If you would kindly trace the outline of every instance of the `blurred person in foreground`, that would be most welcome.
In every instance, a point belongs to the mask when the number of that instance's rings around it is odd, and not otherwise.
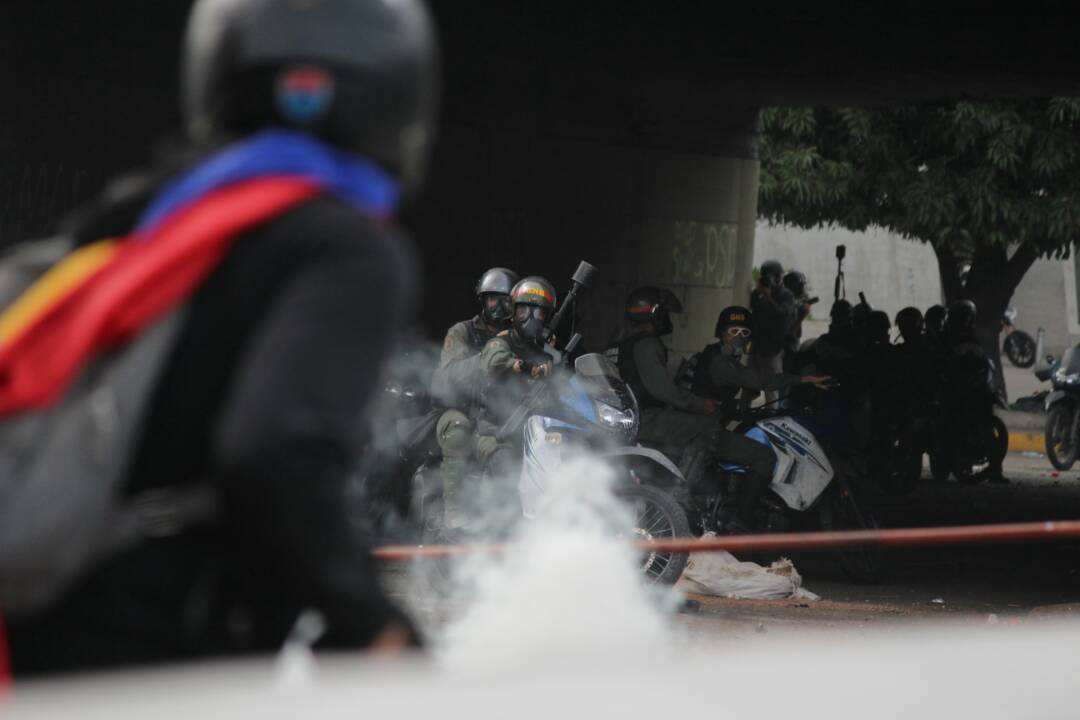
[[[417,0],[198,0],[189,21],[183,64],[186,145],[148,172],[116,184],[70,229],[79,247],[108,236],[145,244],[143,256],[164,252],[155,243],[177,224],[194,236],[217,223],[234,223],[217,250],[161,260],[164,278],[188,283],[160,304],[186,308],[128,465],[126,493],[205,483],[219,494],[220,510],[212,521],[153,538],[101,561],[55,604],[32,616],[6,618],[15,676],[278,650],[308,609],[321,615],[317,647],[401,649],[420,643],[414,628],[381,591],[369,551],[350,520],[346,496],[361,424],[394,330],[405,321],[416,283],[411,249],[390,223],[400,197],[420,183],[435,119],[438,73],[435,40],[427,13]],[[125,308],[142,308],[147,287],[166,284],[159,280],[125,298]],[[236,227],[236,215],[252,215],[246,227]],[[131,253],[117,252],[117,262],[131,262]]]

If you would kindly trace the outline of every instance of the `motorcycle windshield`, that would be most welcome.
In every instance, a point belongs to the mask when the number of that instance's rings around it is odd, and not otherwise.
[[[1065,375],[1080,374],[1080,352],[1077,351],[1077,348],[1069,348],[1063,355],[1060,362],[1060,367],[1062,368]]]
[[[585,387],[588,395],[598,404],[598,409],[601,413],[602,425],[619,430],[622,434],[632,437],[636,437],[640,415],[637,401],[631,389],[621,378],[615,365],[606,356],[596,353],[582,355],[575,362],[575,371],[578,379]],[[618,411],[618,415],[611,415],[608,410]],[[606,421],[605,414],[614,420]]]

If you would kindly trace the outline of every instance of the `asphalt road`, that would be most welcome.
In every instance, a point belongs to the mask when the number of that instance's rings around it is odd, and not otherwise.
[[[820,552],[791,555],[805,587],[822,597],[817,601],[760,601],[691,596],[698,604],[696,610],[680,613],[673,619],[693,645],[758,639],[763,635],[793,636],[822,633],[861,634],[885,627],[900,630],[915,623],[954,622],[1007,626],[1080,613],[1080,541],[1013,545],[907,549],[886,554],[887,569],[883,581],[872,585],[854,583],[843,576],[832,556]],[[1010,484],[965,486],[955,482],[937,483],[928,478],[908,498],[880,498],[876,510],[884,526],[903,527],[1080,518],[1080,471],[1057,474],[1044,458],[1011,454],[1005,468]],[[386,567],[394,594],[421,616],[424,626],[435,629],[456,611],[431,594],[419,593],[405,581],[402,568]],[[766,564],[776,557],[740,557]]]

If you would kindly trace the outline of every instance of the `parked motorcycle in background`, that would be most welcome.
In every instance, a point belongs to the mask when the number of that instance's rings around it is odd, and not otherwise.
[[[1044,373],[1049,375],[1053,389],[1046,399],[1047,418],[1044,431],[1047,456],[1054,467],[1060,471],[1071,470],[1080,452],[1080,345],[1066,351],[1060,360],[1055,362]]]
[[[1001,323],[1001,331],[1004,336],[1002,348],[1004,353],[1015,367],[1025,369],[1030,368],[1035,364],[1037,356],[1035,340],[1026,332],[1017,328],[1015,323],[1018,314],[1015,308],[1009,307],[1004,313]]]

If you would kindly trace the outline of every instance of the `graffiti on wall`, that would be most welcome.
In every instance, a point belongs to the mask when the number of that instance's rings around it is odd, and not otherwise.
[[[671,258],[672,262],[672,281],[677,284],[706,287],[733,288],[737,256],[737,225],[733,223],[719,223],[688,221],[677,221],[672,224]]]

